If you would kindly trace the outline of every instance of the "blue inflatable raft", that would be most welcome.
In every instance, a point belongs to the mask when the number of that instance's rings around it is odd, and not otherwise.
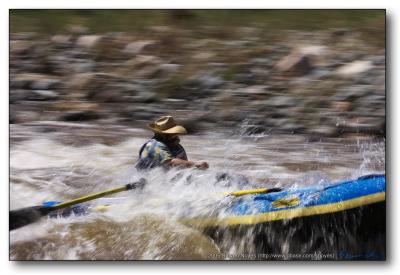
[[[267,222],[292,219],[302,217],[327,214],[348,210],[385,201],[385,175],[374,174],[361,177],[354,180],[348,180],[332,184],[321,186],[314,186],[303,188],[298,188],[288,189],[278,192],[263,194],[254,194],[238,198],[227,211],[224,218],[217,218],[207,217],[196,219],[187,220],[184,222],[203,227],[216,226],[251,225]]]
[[[385,194],[386,186],[385,175],[374,174],[323,186],[313,186],[305,188],[293,188],[274,193],[248,195],[235,199],[222,217],[204,217],[184,220],[184,223],[201,229],[212,238],[222,250],[230,250],[229,246],[225,248],[226,244],[236,243],[241,245],[240,250],[251,252],[249,257],[237,258],[233,255],[225,257],[236,260],[371,260],[384,260],[386,256],[386,213]]]

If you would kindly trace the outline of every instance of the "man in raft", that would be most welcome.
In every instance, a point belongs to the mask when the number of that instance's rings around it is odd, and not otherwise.
[[[196,167],[202,169],[207,169],[209,166],[207,162],[194,162],[188,160],[185,150],[180,144],[180,140],[178,135],[182,135],[187,133],[186,129],[182,126],[176,123],[172,116],[163,116],[147,126],[154,132],[154,136],[141,147],[139,154],[139,159],[136,165],[136,169],[149,169],[160,166],[169,167],[177,166],[184,167]]]

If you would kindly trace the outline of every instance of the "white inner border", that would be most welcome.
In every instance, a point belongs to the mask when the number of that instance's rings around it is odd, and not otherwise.
[[[337,274],[341,272],[350,270],[359,274],[394,273],[399,267],[399,233],[398,218],[399,200],[399,164],[398,160],[400,153],[398,148],[399,132],[399,99],[398,92],[399,60],[397,52],[399,38],[398,19],[400,15],[398,1],[389,0],[371,1],[373,0],[355,1],[342,0],[330,1],[304,0],[259,1],[253,0],[192,1],[174,0],[132,1],[114,0],[110,1],[78,0],[61,1],[41,0],[1,0],[0,5],[1,38],[0,49],[2,63],[0,64],[1,72],[0,91],[1,129],[0,141],[1,155],[1,228],[1,264],[3,274],[55,274],[59,275],[74,272],[87,275],[92,274],[108,274],[115,272],[122,274],[144,274],[150,272],[166,272],[172,274],[205,274],[220,274],[224,272],[232,274],[289,274]],[[141,262],[97,262],[93,263],[81,262],[37,263],[33,262],[19,263],[8,261],[8,169],[9,162],[8,122],[8,10],[17,8],[110,8],[144,8],[148,9],[189,8],[284,8],[288,9],[299,8],[387,8],[388,33],[387,55],[388,67],[387,80],[387,100],[390,96],[387,108],[387,143],[388,209],[387,215],[389,227],[387,237],[388,259],[386,263],[370,263],[366,262],[350,263],[339,262],[327,263],[299,262],[285,262],[257,263],[253,262],[239,263],[175,262],[171,263]]]

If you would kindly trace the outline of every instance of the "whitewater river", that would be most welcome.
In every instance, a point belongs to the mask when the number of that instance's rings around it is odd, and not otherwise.
[[[251,236],[227,239],[221,243],[216,243],[201,232],[180,223],[179,218],[213,214],[224,199],[223,192],[260,187],[301,186],[357,177],[369,173],[385,173],[385,144],[383,139],[365,138],[329,139],[309,142],[306,137],[295,135],[245,135],[240,127],[232,131],[214,130],[213,132],[184,136],[180,139],[190,159],[207,161],[211,165],[208,171],[174,169],[168,172],[156,169],[151,173],[138,173],[133,167],[142,144],[151,137],[151,132],[144,129],[105,125],[44,122],[21,125],[10,125],[10,209],[36,205],[49,200],[64,201],[95,192],[101,191],[146,178],[147,184],[143,189],[120,193],[112,197],[123,197],[122,201],[102,212],[99,208],[89,215],[55,219],[45,218],[33,224],[10,232],[10,257],[14,260],[37,259],[90,259],[113,260],[148,259],[224,259],[224,253],[249,253],[253,250],[250,243]],[[216,179],[222,171],[233,176],[230,181]]]

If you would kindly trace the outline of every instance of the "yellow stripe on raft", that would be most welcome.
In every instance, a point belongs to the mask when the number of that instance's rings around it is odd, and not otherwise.
[[[354,208],[361,206],[383,201],[385,201],[385,192],[382,192],[365,196],[345,201],[335,203],[299,208],[271,212],[252,215],[244,215],[232,216],[220,219],[216,218],[203,218],[186,219],[180,220],[183,224],[199,227],[225,226],[242,225],[252,225],[260,223],[307,216],[318,215],[337,212]]]
[[[234,196],[241,196],[245,195],[252,194],[266,193],[269,189],[265,188],[262,188],[258,189],[244,190],[232,192],[225,192],[224,195],[227,196],[231,195]]]

